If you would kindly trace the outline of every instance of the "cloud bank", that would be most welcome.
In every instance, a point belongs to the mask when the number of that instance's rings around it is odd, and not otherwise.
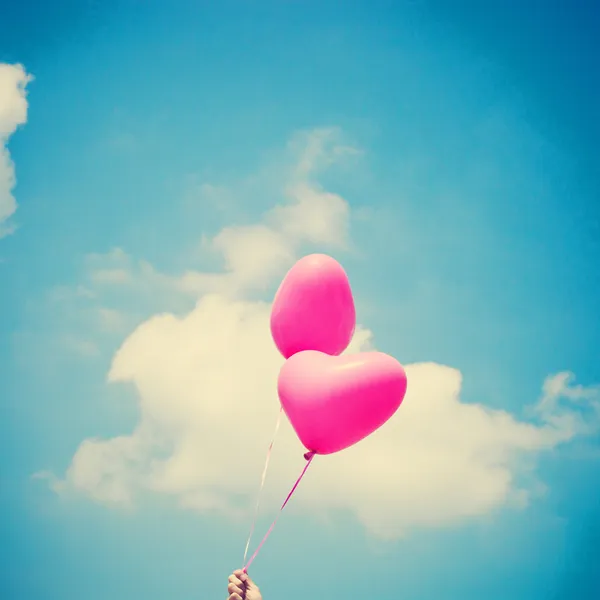
[[[78,448],[63,479],[52,482],[59,493],[80,493],[112,507],[131,507],[142,492],[171,496],[180,506],[229,518],[249,519],[265,452],[278,411],[275,381],[282,362],[269,336],[269,304],[252,296],[277,280],[306,247],[336,251],[349,247],[350,206],[344,199],[323,189],[316,181],[317,173],[356,151],[344,144],[337,130],[319,130],[294,137],[295,167],[283,192],[287,201],[267,211],[255,225],[227,227],[205,243],[222,257],[223,269],[219,272],[189,272],[179,276],[164,275],[146,263],[137,263],[121,250],[88,259],[88,283],[94,296],[109,288],[130,288],[146,294],[169,293],[198,299],[193,309],[182,314],[162,313],[145,320],[128,335],[113,358],[107,381],[132,386],[139,404],[139,420],[133,432],[109,439],[85,439]],[[354,514],[374,536],[395,538],[411,526],[439,526],[488,513],[503,506],[524,507],[542,487],[535,477],[535,459],[539,454],[587,433],[598,424],[599,390],[574,386],[571,373],[560,373],[546,379],[534,410],[535,421],[526,422],[507,412],[461,401],[462,374],[452,367],[431,363],[406,365],[409,382],[407,397],[395,417],[374,435],[342,453],[316,459],[291,508],[327,518],[337,510]],[[264,501],[265,510],[277,507],[303,463],[303,450],[286,421],[277,440]],[[376,347],[371,331],[359,327],[350,352]]]
[[[26,73],[22,65],[12,65],[0,63],[0,238],[14,231],[7,222],[17,209],[17,204],[12,192],[16,184],[15,169],[8,148],[9,139],[19,126],[26,123],[28,106],[26,88],[32,77]]]

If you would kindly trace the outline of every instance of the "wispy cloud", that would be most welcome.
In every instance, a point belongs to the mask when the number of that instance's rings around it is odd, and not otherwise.
[[[88,257],[86,279],[76,289],[79,295],[97,303],[118,292],[135,295],[138,306],[143,298],[162,299],[162,306],[130,332],[113,358],[107,381],[133,385],[139,402],[140,420],[132,433],[112,438],[83,440],[63,478],[52,480],[54,489],[62,493],[82,493],[107,505],[131,507],[140,491],[169,495],[185,507],[240,517],[239,493],[253,495],[264,449],[279,406],[273,385],[282,362],[269,337],[269,305],[253,296],[274,282],[305,247],[344,249],[350,246],[348,227],[351,212],[347,201],[318,184],[317,173],[353,153],[340,144],[337,130],[320,130],[294,137],[295,166],[284,190],[285,202],[268,210],[257,224],[227,226],[205,242],[206,249],[222,259],[222,268],[211,272],[192,271],[174,276],[161,273],[146,261],[136,261],[122,250]],[[322,516],[340,508],[353,512],[375,536],[396,537],[412,525],[435,526],[482,515],[503,506],[524,507],[541,488],[533,468],[537,455],[598,427],[598,414],[583,423],[576,415],[581,406],[597,407],[597,389],[576,386],[562,373],[547,380],[533,421],[525,421],[507,412],[461,401],[462,374],[456,369],[433,363],[407,365],[409,392],[398,414],[375,435],[342,453],[318,459],[295,505]],[[272,480],[286,485],[302,462],[302,449],[289,427],[283,427],[272,465]],[[98,316],[105,327],[123,325],[116,305],[98,304]],[[359,327],[351,351],[374,347],[370,330]],[[282,498],[270,486],[264,501],[274,507]],[[183,298],[186,310],[164,312]]]
[[[0,64],[0,238],[15,231],[8,221],[17,209],[17,203],[13,194],[13,190],[16,184],[15,168],[8,149],[9,139],[19,126],[26,123],[28,107],[26,86],[32,79],[21,65]]]
[[[105,253],[91,253],[83,260],[83,280],[75,286],[57,286],[48,295],[57,311],[62,307],[72,316],[74,307],[106,322],[107,314],[126,312],[133,321],[140,321],[156,311],[172,310],[178,313],[190,309],[196,301],[206,293],[218,292],[228,297],[245,297],[249,294],[259,294],[291,265],[303,247],[308,245],[340,250],[348,247],[350,209],[345,200],[338,195],[323,189],[313,176],[323,168],[345,160],[344,156],[350,151],[346,145],[340,150],[343,137],[336,128],[295,135],[287,155],[288,163],[282,170],[285,174],[277,183],[277,192],[283,201],[265,212],[259,223],[227,226],[212,236],[202,235],[198,244],[202,258],[218,265],[212,272],[190,269],[174,274],[161,272],[147,261],[133,257],[120,247]],[[221,185],[195,183],[194,188],[204,201],[213,201],[219,210],[222,198],[226,197],[231,205],[235,193]],[[237,190],[241,196],[236,202],[244,203],[243,191]],[[296,167],[302,164],[301,175]]]

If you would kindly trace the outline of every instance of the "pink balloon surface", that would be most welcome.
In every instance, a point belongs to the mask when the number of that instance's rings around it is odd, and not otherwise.
[[[308,450],[318,454],[330,454],[344,449],[362,440],[383,425],[396,411],[403,401],[407,387],[407,379],[404,369],[396,359],[384,353],[372,352],[337,357],[314,351],[306,351],[293,355],[283,366],[278,377],[278,393],[283,408],[301,442]]]
[[[288,272],[277,292],[273,304],[270,323],[272,336],[277,347],[285,359],[301,351],[314,350],[333,355],[339,355],[345,350],[352,338],[356,323],[356,316],[353,296],[347,276],[341,265],[334,258],[321,254],[313,254],[300,259]]]

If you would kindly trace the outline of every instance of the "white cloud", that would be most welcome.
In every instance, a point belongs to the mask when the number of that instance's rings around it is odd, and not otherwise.
[[[292,171],[292,178],[299,181],[311,179],[316,175],[337,163],[344,162],[348,159],[361,155],[361,150],[350,144],[344,142],[344,136],[339,128],[331,127],[327,127],[299,132],[291,138],[287,148],[298,158]]]
[[[338,195],[324,190],[313,177],[323,169],[345,159],[347,155],[360,152],[342,144],[343,138],[337,129],[321,129],[313,132],[304,132],[295,136],[290,144],[290,154],[295,161],[282,191],[285,202],[266,211],[260,223],[225,227],[213,237],[203,237],[203,251],[218,257],[222,264],[222,270],[214,272],[202,272],[191,270],[178,276],[165,275],[145,261],[136,261],[119,247],[106,254],[94,254],[87,257],[87,277],[90,286],[119,286],[133,290],[165,294],[179,293],[194,299],[206,293],[218,292],[230,297],[243,297],[250,293],[262,291],[292,264],[300,249],[307,244],[333,250],[347,248],[350,217],[350,209],[347,202]],[[215,186],[204,184],[199,188],[214,190]],[[226,194],[222,188],[218,188],[221,195]]]
[[[90,259],[95,290],[104,285],[135,285],[147,289],[167,289],[199,297],[195,306],[184,314],[160,313],[144,321],[127,337],[113,359],[108,382],[132,384],[139,402],[140,420],[132,434],[105,440],[83,440],[63,480],[52,485],[58,492],[75,491],[112,506],[132,506],[138,493],[148,491],[173,497],[182,506],[204,512],[219,512],[234,518],[248,518],[265,451],[278,411],[275,380],[282,361],[269,337],[269,305],[247,295],[275,279],[295,257],[302,244],[346,246],[349,208],[344,199],[323,190],[310,178],[318,165],[327,165],[342,153],[321,130],[304,138],[307,156],[300,153],[289,202],[267,212],[259,224],[225,228],[207,244],[222,255],[224,271],[215,273],[191,272],[180,277],[161,275],[144,262],[137,265],[122,251]],[[486,514],[504,505],[523,507],[540,487],[534,472],[536,455],[588,431],[576,409],[585,406],[595,412],[592,422],[598,424],[598,390],[573,386],[563,373],[546,380],[534,423],[522,422],[508,412],[489,409],[483,404],[464,404],[460,398],[462,375],[456,369],[432,363],[407,365],[409,384],[407,397],[396,416],[374,435],[340,454],[317,458],[294,501],[293,508],[322,516],[336,510],[350,511],[376,536],[396,537],[411,525],[435,526]],[[274,509],[303,464],[301,445],[285,422],[276,444],[264,504]],[[372,348],[373,343],[370,331],[359,327],[350,351]],[[127,272],[128,277],[96,277],[108,265]]]
[[[16,182],[14,165],[8,149],[9,139],[19,126],[24,124],[27,120],[28,103],[26,97],[26,86],[33,78],[25,72],[21,65],[11,65],[0,63],[0,237],[13,231],[7,224],[7,220],[16,212],[17,204],[12,192]]]

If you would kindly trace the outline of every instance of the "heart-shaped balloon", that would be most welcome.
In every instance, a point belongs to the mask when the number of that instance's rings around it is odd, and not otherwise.
[[[407,379],[404,369],[396,359],[384,353],[372,352],[334,357],[317,351],[305,351],[293,355],[283,366],[278,377],[278,393],[283,408],[301,442],[308,450],[318,454],[330,454],[344,449],[362,440],[384,424],[398,409],[404,398],[407,386]]]
[[[313,254],[300,259],[288,272],[275,296],[270,319],[271,331],[275,344],[285,358],[306,350],[315,350],[332,355],[338,355],[345,350],[352,338],[356,322],[355,306],[348,278],[343,268],[336,260],[324,254]]]

